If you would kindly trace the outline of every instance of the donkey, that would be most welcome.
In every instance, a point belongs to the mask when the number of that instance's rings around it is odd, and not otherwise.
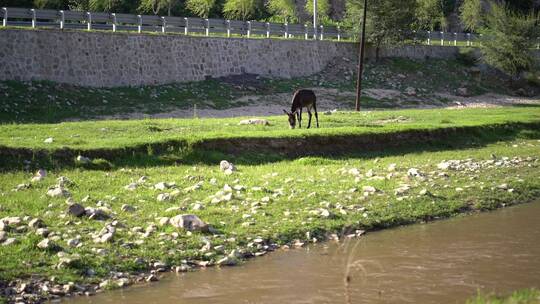
[[[301,128],[302,112],[302,108],[306,107],[309,117],[308,124],[307,128],[309,129],[311,125],[311,121],[312,117],[311,109],[313,109],[315,113],[316,123],[317,128],[319,127],[318,116],[316,105],[316,98],[315,93],[311,90],[303,89],[299,89],[293,94],[291,111],[289,112],[284,109],[284,113],[288,115],[288,120],[290,128],[294,129],[296,124],[296,118],[298,118],[298,122],[299,128]]]

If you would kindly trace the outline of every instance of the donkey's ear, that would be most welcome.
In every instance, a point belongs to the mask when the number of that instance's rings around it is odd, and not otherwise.
[[[283,112],[288,115],[291,115],[286,111],[288,110],[283,109]]]

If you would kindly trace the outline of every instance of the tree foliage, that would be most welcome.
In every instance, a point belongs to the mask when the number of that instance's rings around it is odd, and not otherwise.
[[[186,3],[186,8],[193,13],[198,16],[202,18],[208,18],[210,14],[210,13],[215,6],[216,2],[215,0],[187,0]]]
[[[230,19],[234,19],[247,20],[255,16],[256,12],[261,7],[259,0],[226,0],[225,4],[223,8],[223,13],[226,18]]]
[[[464,28],[470,31],[476,31],[482,24],[482,5],[481,0],[464,0],[460,8],[460,15],[461,21],[464,26]]]
[[[415,13],[416,15],[416,28],[421,29],[427,29],[433,31],[437,27],[443,28],[446,22],[444,12],[443,13],[444,4],[442,0],[416,0],[417,4]]]
[[[377,59],[380,47],[384,45],[395,44],[402,42],[411,34],[404,30],[410,29],[415,21],[416,4],[416,0],[378,0],[368,2],[368,6],[366,28],[366,37],[367,41],[375,45]],[[347,3],[347,9],[346,24],[352,28],[352,34],[358,36],[360,25],[359,21],[363,12],[363,0],[349,0]]]
[[[320,20],[320,22],[324,22],[328,20],[329,19],[330,5],[329,1],[327,0],[317,0],[317,20]],[[313,16],[314,10],[314,0],[307,0],[306,2],[305,9],[310,15],[311,16]]]
[[[481,47],[482,57],[485,62],[497,68],[511,76],[516,77],[522,72],[529,70],[533,67],[534,61],[532,50],[534,46],[534,42],[531,38],[536,37],[540,34],[538,23],[540,21],[539,14],[530,13],[526,14],[517,13],[513,11],[508,7],[501,4],[491,3],[491,7],[485,19],[484,24],[479,30],[483,37]]]
[[[296,6],[294,0],[269,0],[267,4],[267,8],[270,13],[276,17],[278,17],[283,22],[293,22],[297,21]]]

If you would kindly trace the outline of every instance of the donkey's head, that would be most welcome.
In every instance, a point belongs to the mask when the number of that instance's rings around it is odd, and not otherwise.
[[[284,109],[283,112],[288,116],[288,120],[290,128],[293,129],[295,128],[296,122],[296,118],[295,113],[291,112],[288,112],[288,111]]]

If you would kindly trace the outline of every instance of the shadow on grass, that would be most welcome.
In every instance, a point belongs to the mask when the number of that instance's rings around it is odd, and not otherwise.
[[[430,130],[413,130],[390,133],[378,133],[344,136],[316,136],[297,138],[235,138],[206,140],[190,144],[185,141],[173,141],[121,149],[106,149],[82,151],[65,149],[51,152],[0,147],[0,171],[21,170],[34,170],[38,168],[53,169],[66,169],[79,167],[88,170],[109,170],[117,168],[140,167],[153,167],[179,165],[217,165],[221,160],[226,159],[238,165],[257,165],[311,156],[322,157],[332,160],[355,158],[366,159],[402,155],[410,153],[431,152],[480,148],[492,143],[520,139],[540,139],[540,123],[513,123],[476,127],[465,127]],[[75,159],[78,154],[92,158],[92,162],[87,164],[76,163]]]

